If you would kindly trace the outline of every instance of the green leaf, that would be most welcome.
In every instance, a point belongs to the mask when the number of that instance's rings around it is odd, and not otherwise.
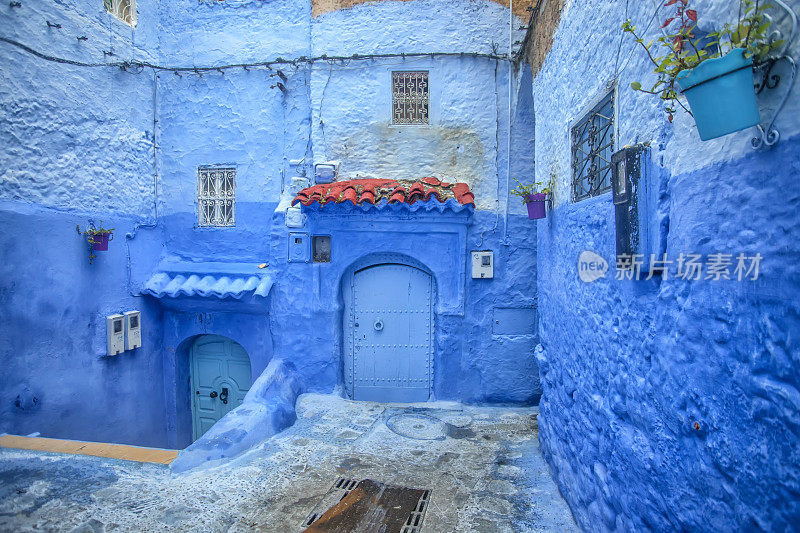
[[[637,91],[641,90],[641,88],[642,86],[640,82],[631,82],[631,84],[630,84],[632,89]]]

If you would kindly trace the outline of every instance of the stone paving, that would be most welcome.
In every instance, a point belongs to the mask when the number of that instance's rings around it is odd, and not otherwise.
[[[175,476],[164,466],[82,456],[72,456],[8,449],[0,450],[0,531],[56,530],[90,532],[107,531],[302,531],[305,519],[338,478],[367,479],[433,491],[422,529],[427,532],[578,531],[571,513],[559,493],[538,450],[537,409],[472,407],[446,402],[406,405],[346,401],[335,396],[308,394],[297,400],[298,421],[290,428],[233,461]]]

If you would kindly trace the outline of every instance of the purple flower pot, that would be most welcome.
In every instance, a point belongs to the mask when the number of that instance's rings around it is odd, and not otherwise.
[[[534,194],[526,195],[523,200],[526,205],[528,211],[529,219],[533,220],[545,218],[546,214],[545,207],[545,202],[547,195],[543,192],[538,194]]]
[[[110,239],[110,233],[98,233],[89,236],[89,239],[91,250],[96,251],[108,251],[108,243]]]

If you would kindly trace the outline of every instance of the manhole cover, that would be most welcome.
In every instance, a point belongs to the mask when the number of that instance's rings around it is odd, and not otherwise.
[[[436,440],[445,439],[447,432],[447,428],[445,423],[437,418],[431,416],[419,414],[398,414],[389,418],[386,423],[387,427],[392,431],[397,434],[408,438],[420,440]]]

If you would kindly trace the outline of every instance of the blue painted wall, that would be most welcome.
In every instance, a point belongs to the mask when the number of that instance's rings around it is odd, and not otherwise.
[[[163,420],[163,382],[158,378],[163,371],[159,347],[162,330],[160,309],[150,301],[130,295],[127,282],[124,234],[135,225],[134,219],[117,215],[103,218],[114,225],[117,238],[89,267],[86,240],[77,234],[75,226],[99,215],[64,211],[3,200],[0,233],[0,253],[4,259],[0,271],[2,275],[0,337],[4,340],[0,356],[3,366],[1,375],[0,431],[21,434],[39,432],[47,436],[163,446],[166,436]],[[114,357],[106,357],[105,316],[137,308],[142,312],[143,347]],[[159,249],[153,245],[148,248],[151,254]]]
[[[257,377],[274,356],[294,364],[304,390],[329,392],[342,389],[340,277],[352,262],[376,252],[402,251],[393,232],[374,233],[372,225],[403,223],[403,216],[369,212],[345,219],[310,216],[308,231],[333,234],[335,255],[330,265],[288,264],[284,211],[292,195],[287,186],[295,174],[310,173],[314,162],[339,158],[343,177],[363,176],[416,178],[428,175],[470,183],[479,209],[458,222],[429,215],[405,227],[405,252],[418,255],[449,290],[438,305],[434,397],[475,402],[530,403],[540,394],[534,353],[536,335],[501,335],[492,333],[493,308],[536,306],[535,227],[523,217],[523,204],[507,195],[508,171],[528,182],[533,175],[533,122],[530,108],[531,86],[510,73],[507,61],[467,57],[301,63],[197,74],[79,67],[43,61],[3,42],[9,59],[2,61],[1,106],[8,127],[2,131],[2,238],[4,281],[0,296],[2,361],[9,370],[0,376],[0,431],[173,447],[185,447],[191,440],[187,349],[198,334],[225,334],[246,348]],[[521,22],[496,2],[426,0],[370,3],[313,17],[310,2],[138,2],[138,24],[135,31],[104,13],[100,0],[76,0],[54,4],[31,0],[19,8],[5,8],[0,34],[47,54],[89,62],[136,60],[186,67],[355,53],[504,52],[512,22],[512,39],[519,39]],[[150,275],[169,264],[199,265],[211,262],[238,266],[264,264],[275,284],[265,306],[213,299],[140,296]],[[196,228],[197,166],[222,163],[237,166],[235,228]],[[407,128],[390,126],[390,71],[407,68],[430,69],[432,84],[432,125]],[[143,311],[143,348],[111,358],[105,357],[105,315],[130,309]],[[109,250],[88,266],[85,243],[74,230],[92,220],[117,229]],[[468,250],[493,249],[496,260],[495,279],[474,281],[469,278]],[[455,240],[428,234],[450,224]],[[508,142],[509,127],[524,141]],[[46,28],[46,19],[63,25],[60,30]]]
[[[800,201],[800,98],[796,88],[776,125],[783,135],[780,144],[770,151],[756,152],[749,147],[752,129],[707,142],[700,141],[690,116],[680,112],[669,125],[655,99],[628,89],[631,81],[645,81],[650,70],[642,53],[627,40],[619,41],[626,2],[567,2],[550,54],[532,82],[536,115],[536,178],[557,175],[556,211],[537,227],[541,350],[539,354],[543,391],[539,421],[542,448],[562,492],[580,525],[588,530],[793,530],[800,521],[799,390],[800,277],[796,231]],[[610,193],[576,203],[570,201],[570,123],[606,90],[607,82],[618,89],[617,145],[651,141],[651,166],[668,258],[684,253],[761,253],[764,257],[758,281],[620,281],[614,279],[614,212]],[[612,264],[608,277],[589,284],[578,279],[577,259],[583,250],[593,250]],[[694,1],[702,26],[736,16],[734,4]],[[653,15],[651,3],[628,3],[629,16],[643,29]],[[763,117],[767,116],[780,92],[759,96]],[[663,15],[648,30],[653,37]]]
[[[128,281],[125,234],[154,218],[153,82],[149,74],[134,75],[115,68],[83,68],[43,61],[3,42],[3,59],[0,63],[0,106],[3,123],[0,156],[0,254],[3,259],[0,304],[0,364],[0,431],[24,434],[39,432],[47,436],[157,445],[165,443],[161,353],[158,347],[162,333],[160,309],[149,300],[132,296]],[[69,2],[23,2],[19,9],[3,4],[0,19],[0,36],[22,42],[44,53],[91,62],[104,62],[103,51],[115,53],[107,60],[154,60],[157,44],[155,3],[140,2],[138,31],[104,14],[101,2],[73,1]],[[116,357],[105,357],[105,315],[133,309],[142,311],[143,347]],[[76,232],[77,225],[84,229],[91,220],[115,229],[115,239],[90,267],[86,240]],[[162,241],[138,235],[134,246],[152,258],[159,255]],[[60,29],[47,27],[46,21],[62,25]]]

